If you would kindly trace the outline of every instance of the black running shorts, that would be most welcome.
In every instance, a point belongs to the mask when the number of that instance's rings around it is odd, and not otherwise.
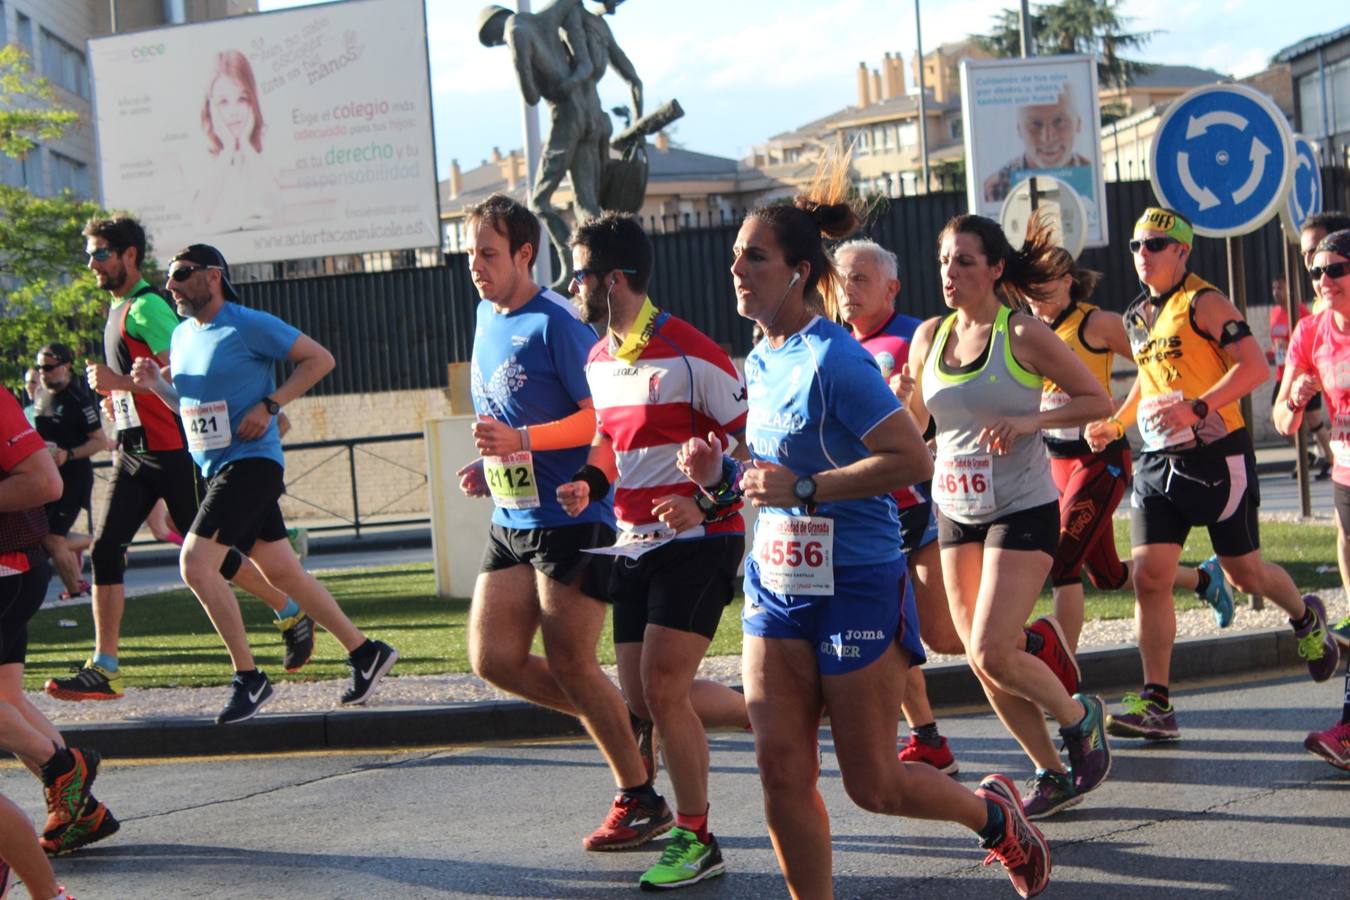
[[[596,570],[599,594],[614,606],[613,636],[615,644],[641,642],[648,624],[698,634],[710,640],[714,637],[725,608],[732,600],[737,583],[737,572],[746,547],[743,535],[723,535],[668,543],[647,552],[636,560],[606,556]]]
[[[978,524],[961,523],[948,518],[938,506],[939,532],[939,544],[942,548],[968,543],[980,543],[989,548],[1024,551],[1041,551],[1052,557],[1056,555],[1059,539],[1059,510],[1057,501],[1008,514],[990,523]]]
[[[492,572],[520,565],[529,565],[546,576],[561,583],[572,585],[595,563],[595,557],[582,551],[588,548],[612,545],[615,537],[613,529],[599,523],[582,523],[551,528],[529,529],[515,529],[494,523],[490,527],[488,539],[479,572]]]
[[[259,457],[236,460],[228,463],[208,479],[205,496],[190,527],[190,533],[236,548],[247,555],[257,541],[272,542],[287,539],[286,527],[278,502],[284,492],[284,468],[273,460]]]
[[[1171,454],[1142,451],[1135,469],[1132,498],[1131,538],[1133,546],[1168,544],[1183,546],[1192,527],[1206,527],[1215,553],[1222,557],[1242,556],[1260,547],[1258,523],[1259,492],[1254,457],[1246,430],[1233,433],[1214,444]]]
[[[25,663],[28,641],[28,623],[43,603],[52,574],[52,570],[44,551],[36,550],[29,553],[31,568],[27,572],[0,578],[0,665],[21,664]]]

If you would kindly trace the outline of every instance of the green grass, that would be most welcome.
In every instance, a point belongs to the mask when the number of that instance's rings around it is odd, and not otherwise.
[[[396,671],[399,675],[468,672],[465,642],[468,600],[436,598],[432,566],[421,565],[338,571],[321,576],[349,616],[363,629],[398,646],[401,658]],[[125,685],[138,687],[219,685],[228,682],[231,673],[227,654],[195,598],[185,589],[128,600],[121,649]],[[38,690],[48,677],[64,675],[90,655],[93,631],[90,606],[40,610],[31,623],[25,687]],[[1335,530],[1329,526],[1263,522],[1262,535],[1266,557],[1285,566],[1302,591],[1339,587],[1335,565]],[[346,677],[345,653],[327,633],[319,633],[314,658],[299,676],[286,676],[281,668],[281,641],[270,610],[248,596],[240,603],[258,664],[277,680],[313,680]],[[1101,593],[1088,589],[1086,614],[1090,618],[1126,618],[1133,615],[1133,596],[1122,592]],[[738,654],[741,642],[739,598],[727,608],[709,655]],[[1212,553],[1206,533],[1193,530],[1182,560],[1197,563]],[[608,624],[598,647],[602,662],[614,661]],[[1128,547],[1128,522],[1116,521],[1117,546]],[[1178,597],[1179,608],[1198,608],[1203,604],[1191,595]],[[1037,605],[1036,616],[1050,611],[1049,591]],[[59,627],[59,620],[74,621],[76,627]],[[1334,570],[1319,574],[1317,567],[1330,564]]]

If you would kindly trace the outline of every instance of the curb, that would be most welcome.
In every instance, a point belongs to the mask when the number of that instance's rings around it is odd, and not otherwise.
[[[579,736],[584,732],[576,718],[520,701],[480,701],[431,706],[412,706],[264,716],[231,727],[218,726],[210,718],[175,718],[76,725],[61,729],[69,744],[95,747],[106,757],[162,757],[457,745]],[[1296,639],[1290,629],[1274,628],[1232,636],[1180,639],[1173,650],[1172,672],[1175,682],[1301,666]],[[1118,645],[1086,651],[1078,657],[1084,685],[1096,692],[1135,687],[1142,683],[1142,667],[1136,646]],[[934,708],[986,703],[980,684],[963,660],[925,666],[929,697]]]

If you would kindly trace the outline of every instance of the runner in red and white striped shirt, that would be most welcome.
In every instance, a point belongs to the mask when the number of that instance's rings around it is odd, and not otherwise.
[[[606,336],[591,350],[586,371],[597,416],[597,432],[587,465],[557,491],[564,509],[575,515],[617,481],[614,503],[619,535],[614,547],[591,549],[611,564],[592,569],[602,578],[586,592],[614,604],[613,630],[621,685],[641,735],[655,723],[677,802],[676,827],[660,861],[640,877],[643,888],[672,888],[721,874],[724,869],[718,845],[708,829],[708,749],[704,726],[749,726],[743,697],[728,687],[694,677],[734,591],[745,540],[739,498],[730,485],[704,493],[676,468],[677,451],[694,436],[725,445],[742,438],[747,416],[746,385],[725,352],[691,325],[656,307],[646,293],[652,267],[652,248],[640,225],[631,217],[608,214],[579,226],[572,239],[574,281],[583,321],[607,324]]]

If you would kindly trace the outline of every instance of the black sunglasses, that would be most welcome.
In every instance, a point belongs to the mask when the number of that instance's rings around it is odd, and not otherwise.
[[[202,266],[188,267],[184,266],[172,270],[169,274],[169,278],[173,281],[179,283],[187,281],[194,273],[205,269],[220,268],[212,266]]]
[[[1158,253],[1170,245],[1180,243],[1176,239],[1169,237],[1154,237],[1142,240],[1135,239],[1130,241],[1128,245],[1131,252],[1136,254],[1139,253],[1141,248],[1145,248],[1151,253]]]
[[[47,364],[37,364],[33,367],[44,373],[50,372],[68,363],[62,362],[63,363]]]
[[[87,252],[88,257],[99,262],[105,261],[115,253],[111,248],[103,247]]]
[[[583,269],[575,269],[572,280],[576,283],[581,283],[588,277],[593,274],[602,274],[601,270],[593,269]],[[636,274],[636,270],[629,268],[617,268],[603,271],[615,271],[626,274]]]
[[[1314,282],[1318,281],[1325,275],[1335,280],[1341,278],[1350,273],[1350,262],[1337,262],[1320,267],[1313,266],[1308,270],[1311,277]]]

